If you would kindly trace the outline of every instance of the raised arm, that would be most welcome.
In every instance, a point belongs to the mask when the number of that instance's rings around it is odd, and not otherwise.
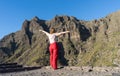
[[[70,33],[70,31],[64,31],[66,32],[55,33],[56,36],[58,36],[62,35],[66,33]]]
[[[44,33],[45,33],[48,37],[49,33],[43,30],[38,30]]]

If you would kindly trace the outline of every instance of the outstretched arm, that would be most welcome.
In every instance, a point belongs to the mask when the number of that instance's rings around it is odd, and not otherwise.
[[[50,34],[47,32],[42,30],[38,30],[44,33],[48,36]]]
[[[62,35],[66,33],[70,33],[70,31],[64,31],[66,32],[55,33],[56,36],[58,36]]]

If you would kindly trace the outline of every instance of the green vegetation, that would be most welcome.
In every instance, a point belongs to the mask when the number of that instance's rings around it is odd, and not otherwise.
[[[84,66],[88,65],[95,66],[116,66],[118,65],[114,64],[114,59],[118,57],[117,56],[118,48],[115,47],[116,43],[113,39],[112,41],[107,42],[101,41],[96,41],[93,46],[94,46],[92,50],[90,50],[85,53],[81,53],[79,57],[80,59],[81,57],[81,62],[78,62],[78,65]]]

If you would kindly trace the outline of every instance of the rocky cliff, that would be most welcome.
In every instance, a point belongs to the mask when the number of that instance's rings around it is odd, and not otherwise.
[[[120,28],[120,11],[118,11],[116,12],[111,14],[103,18],[96,20],[90,21],[86,21],[80,20],[74,17],[66,16],[55,16],[52,20],[46,21],[48,20],[42,20],[37,17],[32,18],[34,19],[29,20],[25,20],[23,23],[21,30],[18,31],[14,33],[12,33],[6,36],[2,39],[0,41],[0,63],[11,62],[16,62],[20,64],[27,65],[33,65],[31,66],[39,65],[44,66],[49,65],[49,51],[48,47],[49,43],[47,36],[43,33],[38,31],[40,30],[39,29],[45,30],[45,31],[49,32],[49,29],[53,27],[55,28],[56,32],[59,32],[69,30],[70,32],[71,33],[60,36],[57,40],[58,40],[59,50],[59,57],[58,64],[60,65],[64,65],[75,66],[73,65],[80,66],[84,66],[88,65],[93,66],[119,66],[120,64]]]

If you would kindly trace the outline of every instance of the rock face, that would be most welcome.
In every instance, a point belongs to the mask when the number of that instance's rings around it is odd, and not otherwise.
[[[78,20],[78,19],[74,17],[64,16],[56,16],[51,20],[50,21],[42,20],[37,17],[35,17],[31,20],[30,21],[26,20],[23,22],[22,29],[14,33],[12,33],[6,36],[2,39],[0,41],[0,63],[9,62],[16,62],[20,64],[29,65],[39,65],[44,66],[49,65],[49,48],[48,50],[49,42],[47,37],[44,33],[40,32],[39,33],[39,29],[45,30],[45,31],[49,32],[49,29],[53,27],[55,28],[56,32],[60,32],[68,30],[70,31],[70,34],[66,34],[61,36],[56,40],[58,40],[59,50],[59,59],[58,61],[59,65],[65,65],[74,66],[72,65],[84,66],[88,65],[95,66],[119,66],[120,60],[119,61],[120,55],[119,53],[120,49],[120,23],[120,11],[118,11],[98,20],[88,21]]]

